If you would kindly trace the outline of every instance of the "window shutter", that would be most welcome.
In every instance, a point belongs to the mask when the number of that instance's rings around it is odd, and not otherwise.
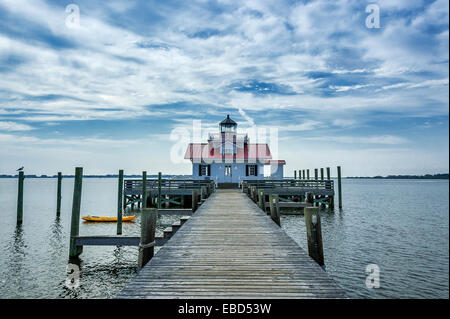
[[[257,165],[253,166],[255,167],[254,174],[255,172],[255,176],[258,176],[258,166]]]
[[[246,165],[246,176],[249,176],[249,167],[250,166]]]
[[[211,176],[211,165],[208,165],[207,170],[207,176]]]
[[[202,165],[197,166],[199,167],[199,176],[202,176]]]

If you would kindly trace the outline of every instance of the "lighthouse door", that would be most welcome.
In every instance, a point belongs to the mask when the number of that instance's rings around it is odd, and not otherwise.
[[[230,165],[225,165],[224,176],[224,182],[232,182],[232,166]]]

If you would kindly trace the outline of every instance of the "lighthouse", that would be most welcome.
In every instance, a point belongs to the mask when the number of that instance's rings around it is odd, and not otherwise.
[[[242,180],[254,180],[267,178],[278,179],[283,179],[283,168],[286,163],[284,160],[273,160],[270,150],[269,145],[265,143],[253,143],[250,141],[247,133],[237,133],[237,128],[238,124],[227,115],[225,119],[219,123],[219,129],[217,133],[211,133],[208,138],[207,143],[190,143],[185,154],[185,159],[191,160],[192,164],[192,175],[193,179],[214,180],[219,188],[230,188],[239,187]],[[266,165],[270,166],[270,169],[263,169]],[[265,176],[264,171],[270,172]]]

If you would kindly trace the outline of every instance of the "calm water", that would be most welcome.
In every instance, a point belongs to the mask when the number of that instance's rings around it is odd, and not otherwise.
[[[354,298],[449,298],[449,181],[398,180],[343,180],[343,195],[344,209],[333,213],[325,209],[321,212],[325,260],[328,273]],[[2,223],[0,230],[0,298],[113,298],[136,273],[137,247],[85,247],[81,257],[81,286],[73,291],[65,287],[73,183],[73,179],[63,179],[62,215],[58,220],[55,215],[56,201],[56,179],[25,179],[24,222],[21,228],[16,228],[16,197],[17,181],[13,179],[0,179],[0,211]],[[113,179],[86,179],[83,183],[82,214],[113,216],[116,211],[117,180]],[[306,236],[303,216],[282,216],[282,228],[306,250]],[[116,224],[80,223],[80,235],[115,235]],[[367,289],[365,285],[365,269],[368,264],[377,264],[380,268],[381,281],[379,289]],[[123,229],[124,235],[139,235],[139,214],[135,223],[124,223]],[[177,217],[163,217],[158,223],[162,225],[176,221]]]

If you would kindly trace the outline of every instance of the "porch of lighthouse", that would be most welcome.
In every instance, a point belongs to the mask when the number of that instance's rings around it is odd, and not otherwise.
[[[247,134],[237,132],[237,123],[228,116],[219,123],[219,132],[209,134],[207,143],[190,143],[184,158],[192,160],[192,173],[193,179],[213,179],[219,187],[238,187],[242,180],[253,179],[264,179],[264,165],[270,165],[270,175],[265,178],[283,178],[283,168],[285,161],[273,160],[268,144],[258,143],[251,143]]]

